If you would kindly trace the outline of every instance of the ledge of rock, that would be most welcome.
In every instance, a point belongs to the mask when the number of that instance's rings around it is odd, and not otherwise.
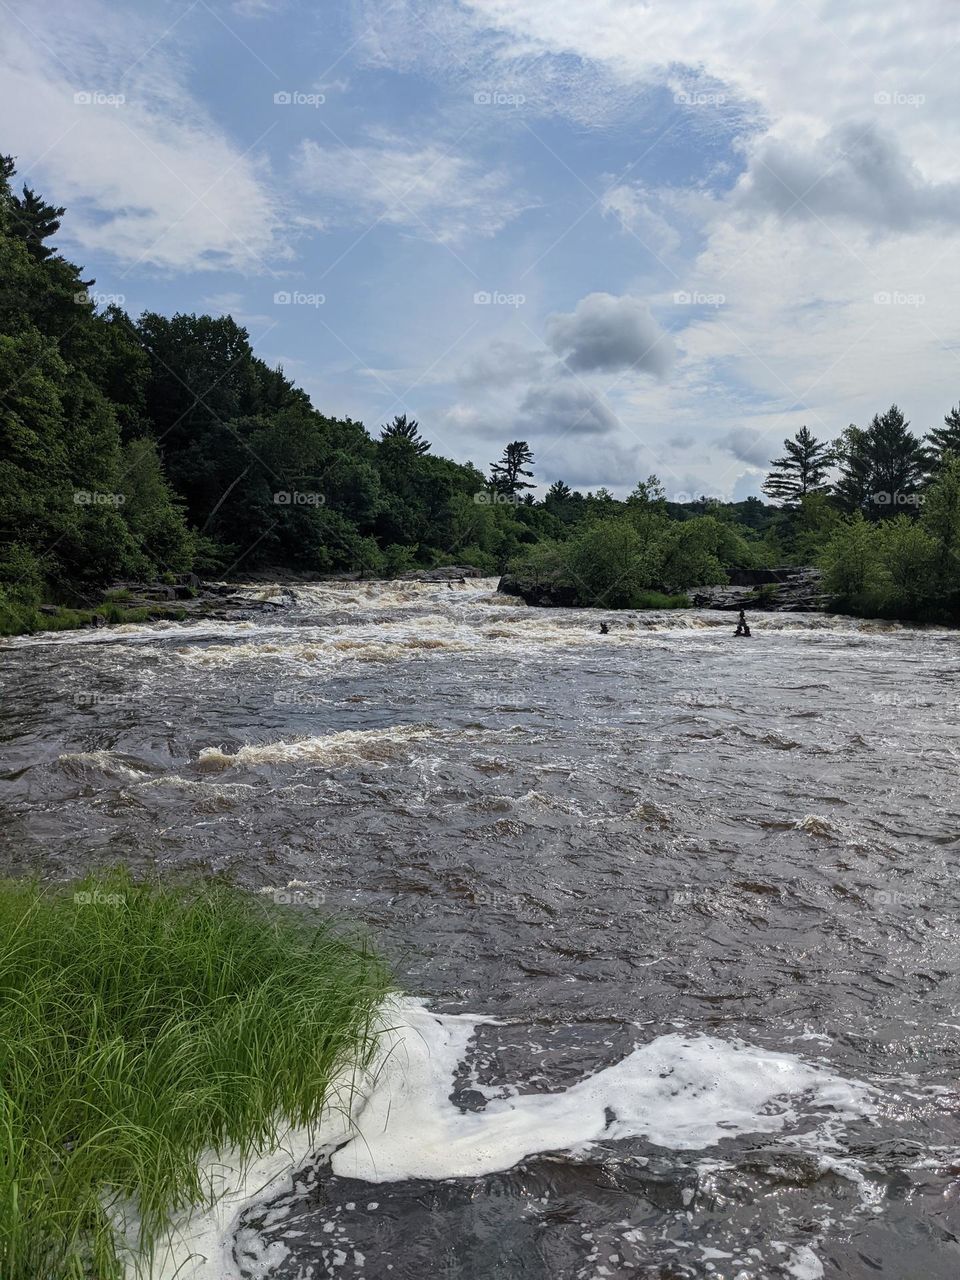
[[[497,590],[502,593],[520,597],[526,604],[542,607],[576,607],[576,588],[568,585],[527,578],[512,574],[504,574],[500,579]]]
[[[398,575],[399,581],[430,582],[462,581],[468,578],[479,578],[485,576],[482,570],[473,566],[439,566],[434,568],[411,570]]]
[[[744,609],[775,612],[822,611],[827,607],[829,597],[823,592],[821,571],[813,568],[783,568],[766,570],[734,570],[730,572],[730,584],[721,586],[692,588],[688,592],[692,604],[698,607],[726,611]]]

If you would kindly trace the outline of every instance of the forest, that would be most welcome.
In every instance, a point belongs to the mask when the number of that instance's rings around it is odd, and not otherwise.
[[[65,211],[25,185],[16,192],[14,159],[0,157],[0,386],[2,393],[0,480],[0,633],[29,632],[47,624],[40,608],[96,606],[117,581],[177,581],[187,574],[223,578],[260,570],[385,576],[453,561],[493,575],[510,569],[570,584],[576,604],[616,608],[678,603],[685,588],[724,582],[730,569],[818,564],[835,608],[853,613],[955,621],[960,597],[960,408],[949,410],[942,426],[917,436],[896,405],[827,442],[803,427],[772,461],[762,500],[670,502],[658,477],[642,478],[624,501],[603,488],[583,494],[558,481],[535,500],[535,456],[527,441],[510,441],[488,469],[438,456],[419,423],[401,414],[372,434],[358,421],[326,417],[285,374],[254,355],[246,330],[228,316],[145,313],[135,320],[117,305],[98,306],[91,280],[52,245]]]

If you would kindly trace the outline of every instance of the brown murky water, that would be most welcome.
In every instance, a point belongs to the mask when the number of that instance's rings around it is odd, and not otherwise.
[[[615,614],[604,638],[595,613],[523,609],[482,582],[462,586],[330,585],[300,588],[293,612],[253,623],[170,624],[13,641],[2,648],[3,870],[57,878],[106,862],[215,876],[365,920],[394,961],[401,985],[439,1011],[494,1015],[501,1025],[481,1024],[450,1095],[468,1117],[498,1093],[556,1093],[677,1030],[790,1054],[871,1087],[871,1112],[843,1121],[798,1109],[778,1134],[738,1132],[700,1151],[616,1137],[571,1152],[551,1149],[485,1178],[419,1179],[375,1185],[331,1175],[318,1157],[272,1205],[250,1210],[236,1232],[235,1262],[247,1275],[477,1278],[720,1277],[724,1280],[832,1276],[944,1280],[960,1275],[960,892],[956,870],[960,838],[960,641],[955,633],[801,615],[757,616],[752,640],[734,640],[730,616],[690,612]]]

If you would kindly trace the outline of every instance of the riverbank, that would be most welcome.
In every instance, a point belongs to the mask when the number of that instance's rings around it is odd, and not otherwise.
[[[83,609],[56,604],[5,608],[0,614],[0,636],[28,635],[43,632],[58,632],[164,621],[183,622],[205,619],[241,621],[288,608],[295,599],[292,591],[273,582],[269,587],[225,582],[206,582],[187,574],[194,581],[171,583],[124,583],[113,586],[99,602]]]
[[[391,986],[387,970],[365,942],[277,908],[290,893],[257,898],[220,888],[174,888],[140,884],[121,871],[52,890],[35,881],[0,883],[0,1092],[5,1160],[0,1168],[0,1270],[5,1280],[54,1280],[89,1274],[108,1280],[121,1276],[127,1247],[146,1259],[176,1208],[209,1203],[210,1189],[200,1174],[204,1153],[227,1151],[239,1175],[255,1156],[273,1145],[281,1126],[310,1127],[318,1122],[331,1086],[345,1066],[362,1068],[376,1048],[378,1010]],[[122,1246],[115,1231],[121,1218],[137,1225]]]
[[[352,572],[325,574],[293,571],[279,567],[274,570],[261,570],[234,581],[205,581],[192,574],[179,575],[170,582],[122,582],[114,584],[97,604],[84,608],[47,604],[0,609],[0,637],[65,631],[165,621],[186,622],[204,619],[243,621],[289,608],[295,601],[294,590],[287,584],[302,585],[361,582],[460,583],[485,576],[479,568],[469,565],[445,565],[432,568],[412,570],[388,577]]]

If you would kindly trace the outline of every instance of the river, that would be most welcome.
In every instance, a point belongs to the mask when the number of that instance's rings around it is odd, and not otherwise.
[[[813,615],[754,615],[752,639],[733,639],[731,616],[687,611],[610,614],[611,634],[597,635],[598,613],[523,608],[482,579],[464,584],[298,584],[292,610],[250,622],[167,623],[9,640],[2,648],[3,871],[59,878],[121,860],[137,870],[218,877],[310,912],[318,905],[369,925],[407,993],[425,1000],[416,1034],[427,1055],[389,1147],[370,1140],[353,1162],[321,1152],[242,1211],[225,1244],[237,1273],[252,1276],[557,1280],[818,1277],[954,1280],[960,1270],[960,974],[958,638],[953,632]]]

